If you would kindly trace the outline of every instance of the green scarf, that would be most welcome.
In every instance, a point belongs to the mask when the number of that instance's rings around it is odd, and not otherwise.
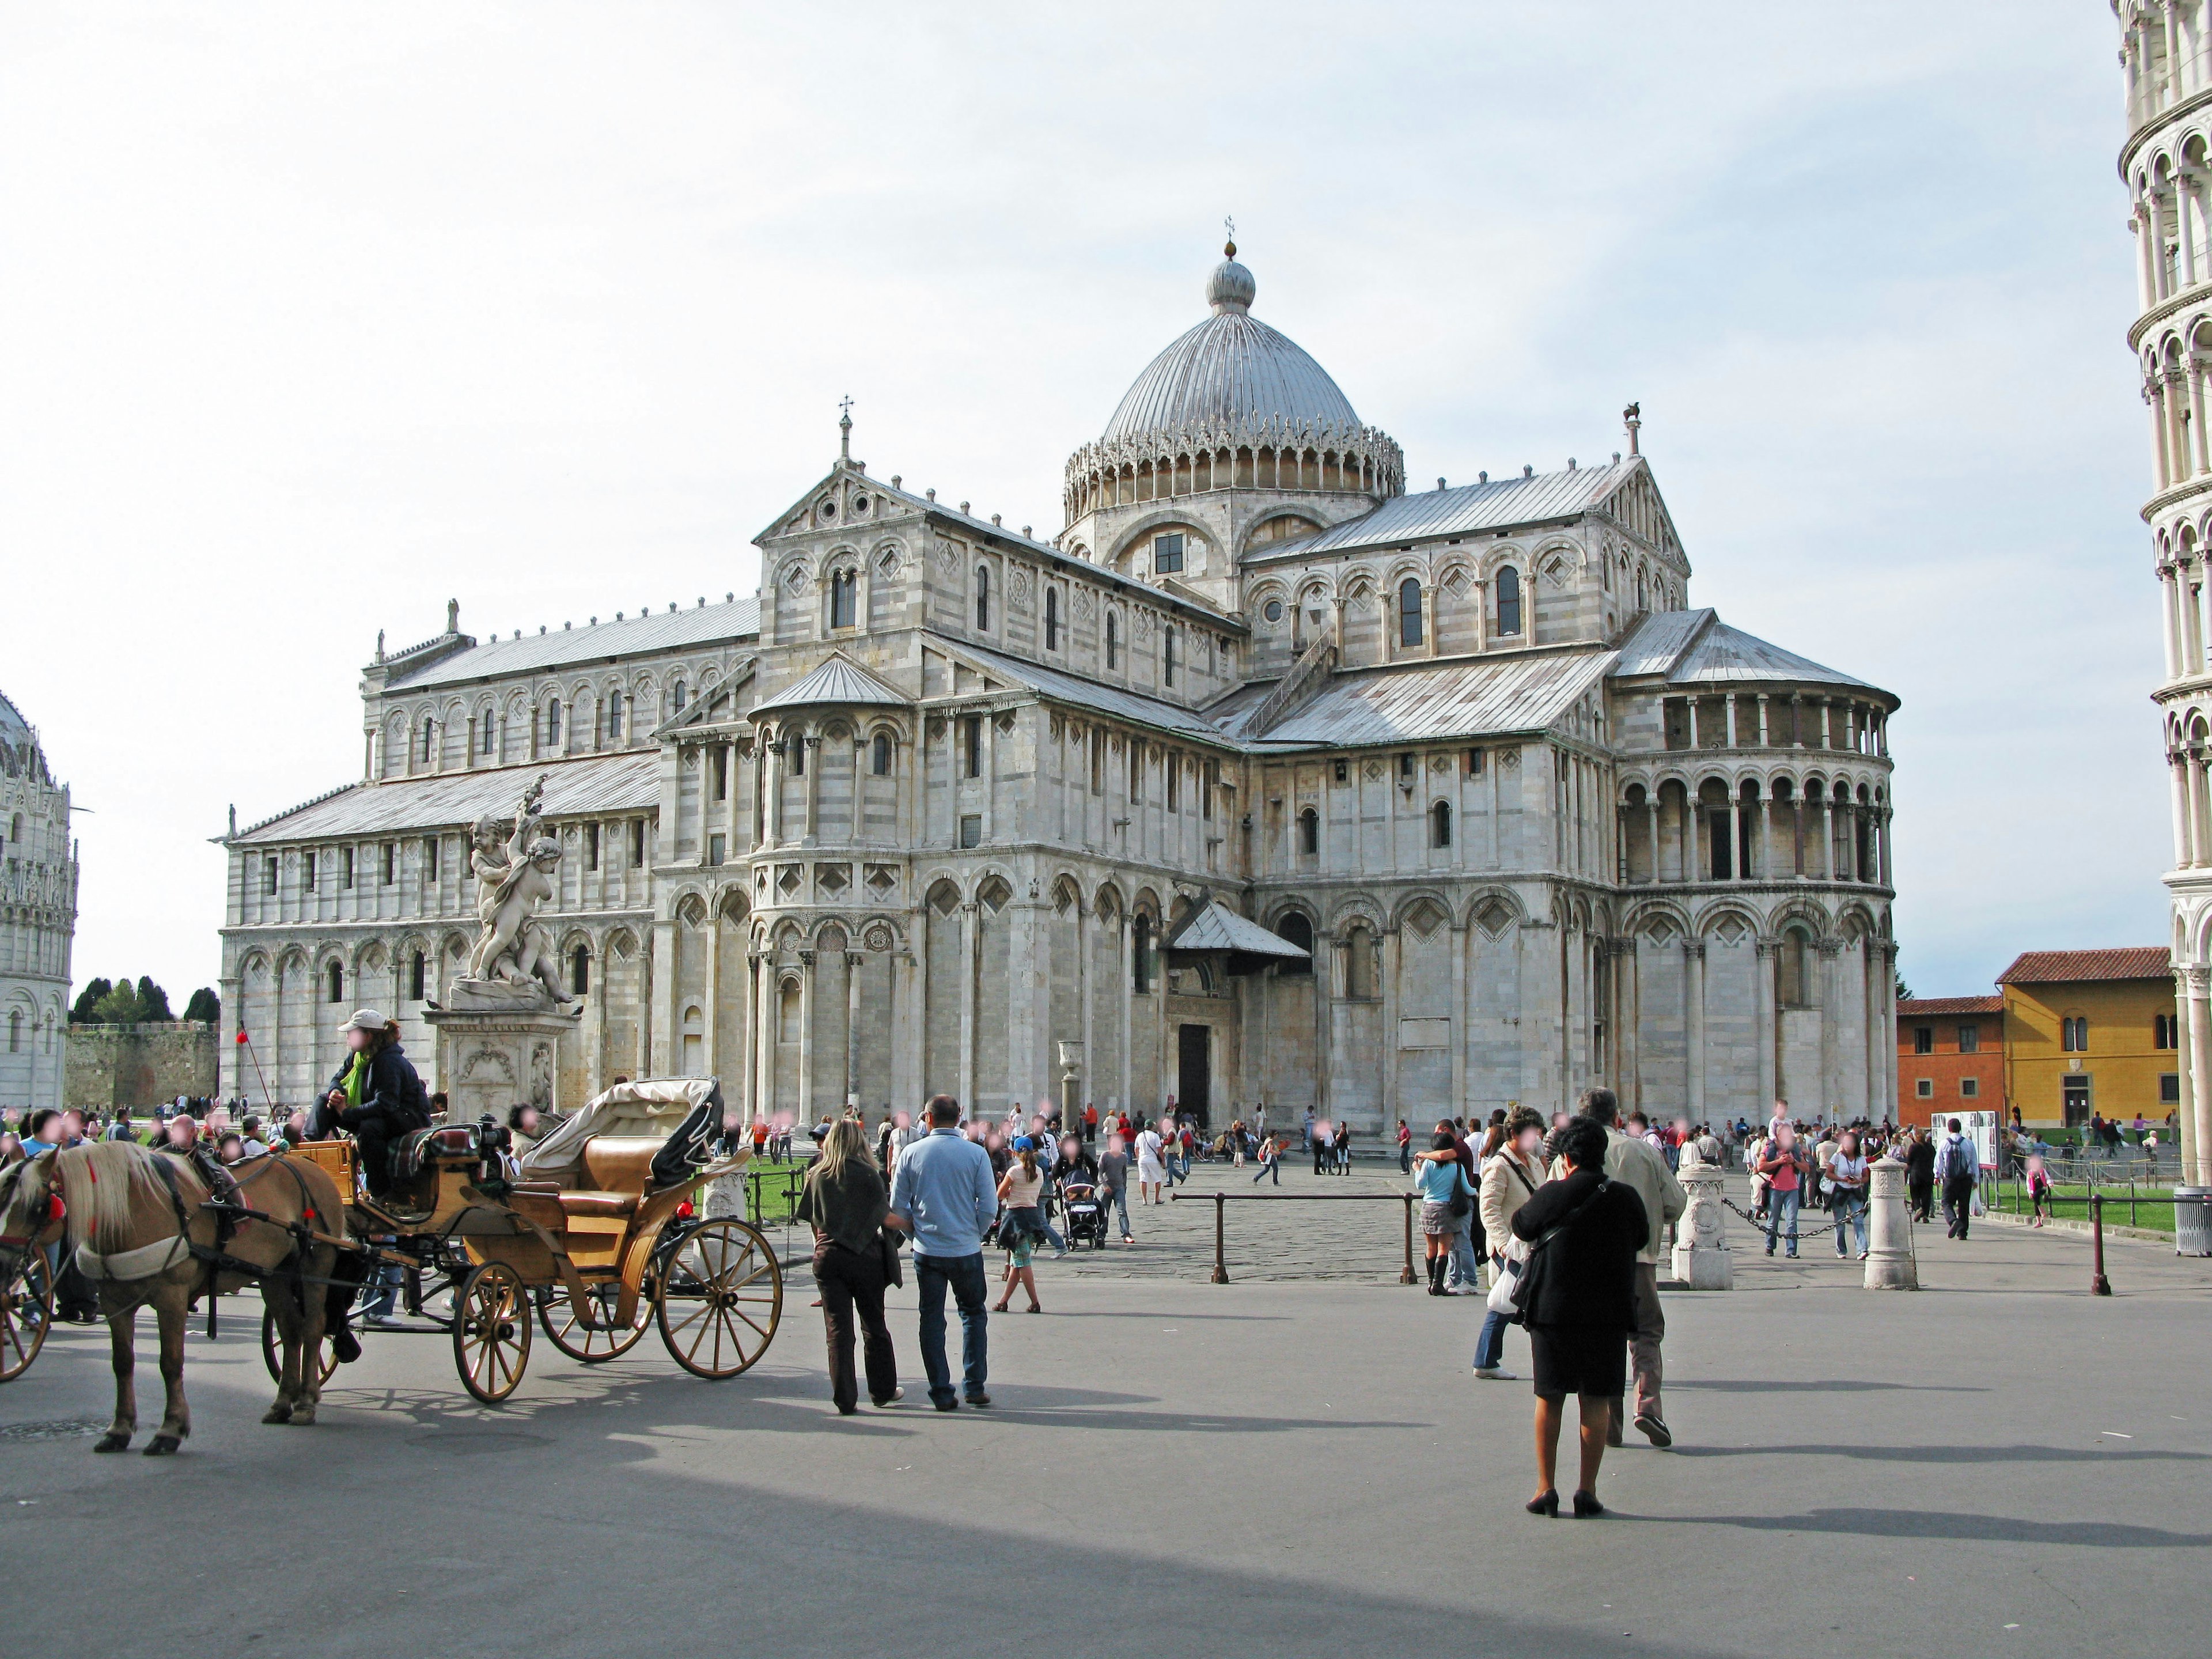
[[[371,1057],[368,1052],[364,1051],[355,1055],[343,1087],[349,1108],[357,1108],[361,1105],[367,1085]]]

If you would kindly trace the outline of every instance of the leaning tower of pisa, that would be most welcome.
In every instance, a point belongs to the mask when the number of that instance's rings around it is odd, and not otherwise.
[[[2143,509],[2163,597],[2165,674],[2157,692],[2172,780],[2174,860],[2165,879],[2171,896],[2172,957],[2183,1010],[2179,1063],[2183,1162],[2192,1181],[2212,1183],[2212,673],[2207,659],[2207,546],[2212,537],[2212,441],[2207,430],[2207,372],[2212,359],[2212,0],[2115,0],[2126,88],[2127,133],[2118,166],[2130,193],[2137,252],[2138,313],[2129,332],[2142,374],[2150,440],[2153,488]]]

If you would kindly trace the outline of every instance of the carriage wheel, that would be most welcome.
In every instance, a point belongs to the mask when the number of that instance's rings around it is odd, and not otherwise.
[[[42,1346],[52,1319],[53,1294],[50,1267],[43,1250],[34,1247],[26,1254],[22,1272],[0,1290],[0,1384],[11,1381],[27,1370]]]
[[[457,1367],[463,1383],[475,1398],[489,1406],[501,1403],[520,1386],[533,1337],[530,1310],[522,1283],[514,1269],[501,1262],[490,1262],[473,1269],[458,1290],[452,1334]]]
[[[600,1327],[581,1325],[566,1290],[559,1285],[540,1288],[536,1293],[537,1317],[546,1336],[562,1352],[584,1364],[603,1363],[624,1354],[641,1340],[653,1316],[651,1298],[643,1293],[638,1298],[630,1326],[624,1329],[611,1328],[621,1292],[619,1282],[587,1285],[585,1297]]]
[[[282,1340],[272,1310],[264,1308],[261,1340],[264,1362],[272,1382],[282,1382]],[[328,1382],[338,1363],[332,1338],[326,1332],[319,1347],[319,1387]]]
[[[765,1237],[748,1224],[724,1218],[707,1222],[685,1236],[668,1261],[658,1289],[655,1310],[664,1341],[672,1358],[695,1375],[717,1380],[736,1376],[755,1364],[774,1338],[782,1301],[782,1272]]]

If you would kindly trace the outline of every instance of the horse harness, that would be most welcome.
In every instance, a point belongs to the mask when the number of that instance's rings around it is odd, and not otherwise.
[[[199,1244],[190,1238],[190,1222],[169,1158],[157,1157],[153,1160],[177,1218],[178,1237],[165,1243],[168,1261],[151,1270],[157,1273],[178,1261],[178,1246],[208,1270],[204,1286],[211,1291],[217,1276],[226,1271],[258,1282],[271,1273],[283,1272],[302,1306],[307,1283],[330,1284],[331,1280],[304,1273],[304,1256],[316,1243],[325,1242],[351,1249],[349,1242],[328,1237],[307,1224],[314,1212],[313,1197],[298,1170],[282,1158],[274,1160],[299,1186],[303,1218],[289,1222],[239,1202],[222,1203],[211,1199],[199,1206],[215,1215],[216,1237],[213,1247]],[[282,1260],[265,1267],[230,1255],[228,1247],[243,1222],[251,1220],[281,1228],[292,1238],[292,1247]]]

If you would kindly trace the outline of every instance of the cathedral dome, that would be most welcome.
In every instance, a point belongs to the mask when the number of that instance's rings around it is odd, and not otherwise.
[[[1257,286],[1250,270],[1235,260],[1233,242],[1208,280],[1206,292],[1213,314],[1181,337],[1153,360],[1121,400],[1102,438],[1106,443],[1197,430],[1248,432],[1264,427],[1316,434],[1357,432],[1359,420],[1342,391],[1313,358],[1287,337],[1249,314]]]

